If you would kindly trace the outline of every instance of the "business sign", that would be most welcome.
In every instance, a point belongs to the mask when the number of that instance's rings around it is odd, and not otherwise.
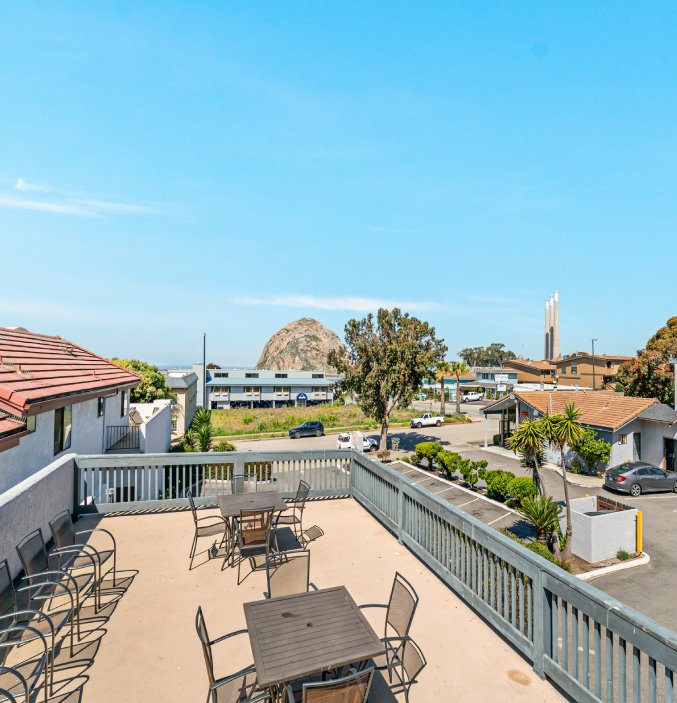
[[[308,397],[306,393],[301,392],[297,394],[296,399],[298,401],[307,401],[308,399]]]
[[[507,385],[502,383],[498,383],[500,384],[497,384],[496,389],[498,392],[506,392],[507,390]]]
[[[509,375],[507,374],[495,374],[495,382],[498,384],[507,384],[509,381]]]

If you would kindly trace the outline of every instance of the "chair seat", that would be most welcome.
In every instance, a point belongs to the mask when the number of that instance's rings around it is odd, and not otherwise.
[[[296,515],[292,514],[286,515],[282,513],[275,521],[275,525],[289,525],[298,524],[302,522]]]
[[[113,550],[97,550],[98,557],[93,551],[89,550],[76,555],[73,555],[62,560],[62,568],[75,569],[92,568],[92,557],[97,565],[99,561],[102,565],[113,556]]]
[[[255,673],[248,673],[239,678],[224,684],[216,689],[218,703],[246,703],[253,697],[258,694],[262,693],[262,689],[258,688]]]
[[[198,525],[197,528],[197,536],[199,537],[221,535],[225,532],[227,527],[225,523],[214,523],[216,524],[202,526]]]

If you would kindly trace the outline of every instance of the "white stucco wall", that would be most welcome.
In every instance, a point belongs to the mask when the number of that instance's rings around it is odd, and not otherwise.
[[[148,418],[140,427],[140,451],[143,453],[164,453],[169,451],[171,440],[171,402],[168,400],[160,400],[148,405],[151,405],[158,409],[155,413],[150,412]]]
[[[49,520],[64,509],[72,510],[74,499],[74,454],[67,453],[0,495],[0,556],[8,559],[12,575],[16,576],[22,569],[15,548],[21,539],[37,528],[41,529],[45,541],[50,541],[51,535],[48,524]]]
[[[637,510],[631,510],[617,511],[602,515],[588,516],[583,513],[597,510],[597,500],[596,496],[571,500],[572,514],[572,552],[576,555],[589,562],[594,563],[615,557],[618,551],[622,549],[630,553],[636,552],[636,530]],[[562,522],[564,530],[566,523],[565,518]]]
[[[642,445],[641,460],[665,469],[664,444],[664,438],[677,439],[677,424],[671,425],[664,423],[641,420]]]
[[[53,452],[54,436],[54,410],[36,415],[36,431],[23,437],[18,445],[0,452],[0,493],[17,484],[66,453],[95,454],[104,452],[104,425],[127,424],[127,417],[120,418],[120,396],[117,394],[105,399],[103,417],[97,417],[98,399],[96,398],[72,404],[72,421],[71,446],[63,453],[55,456]]]

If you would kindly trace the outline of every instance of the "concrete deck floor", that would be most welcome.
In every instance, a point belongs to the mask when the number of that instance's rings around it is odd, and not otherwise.
[[[56,690],[52,700],[61,703],[138,703],[142,701],[203,702],[208,686],[204,661],[194,626],[196,607],[202,605],[211,638],[246,626],[242,603],[262,599],[265,588],[265,572],[254,572],[238,587],[234,569],[220,570],[221,560],[205,560],[206,552],[199,553],[192,571],[187,568],[193,528],[190,512],[104,517],[101,525],[113,532],[118,542],[118,567],[122,580],[117,589],[108,589],[105,598],[108,604],[97,618],[88,608],[83,638],[72,661],[63,652],[57,659]],[[413,584],[421,599],[411,630],[429,662],[411,691],[411,702],[460,701],[471,703],[498,701],[546,702],[564,700],[555,688],[535,675],[526,662],[353,499],[309,502],[304,518],[305,526],[319,524],[326,534],[311,545],[311,579],[319,588],[344,584],[357,603],[387,602],[394,573],[399,570]],[[215,649],[217,676],[223,676],[253,661],[246,634]],[[374,684],[370,702],[403,700],[403,695],[393,698],[382,679]],[[369,615],[378,634],[383,631],[382,610]],[[206,550],[213,541],[206,537],[197,548]],[[96,518],[84,518],[81,523],[91,523]]]

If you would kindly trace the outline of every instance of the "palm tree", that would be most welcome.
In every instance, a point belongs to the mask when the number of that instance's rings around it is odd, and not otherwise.
[[[543,544],[547,544],[548,536],[556,533],[559,523],[559,518],[562,508],[549,496],[524,497],[518,510],[527,521],[535,527],[537,534],[537,540]]]
[[[468,366],[463,362],[454,361],[449,364],[449,372],[455,376],[456,380],[456,414],[460,414],[461,393],[460,388],[460,377],[468,372]]]
[[[575,407],[574,403],[570,402],[565,408],[563,413],[550,416],[546,415],[542,420],[544,430],[546,438],[560,450],[560,459],[564,489],[565,502],[567,511],[566,522],[566,539],[563,554],[563,558],[570,558],[571,554],[572,519],[571,514],[569,492],[569,484],[566,471],[566,449],[580,438],[584,430],[578,421],[581,411]]]
[[[445,403],[446,397],[444,381],[445,379],[445,375],[451,374],[451,366],[449,362],[445,361],[441,361],[436,365],[437,375],[440,381],[441,387],[441,398],[440,413],[444,418],[446,408]]]
[[[544,449],[546,438],[543,423],[539,420],[526,420],[521,423],[510,437],[505,441],[508,448],[519,453],[524,457],[526,465],[531,467],[532,473],[532,477],[540,494],[543,496],[544,492],[539,470],[539,459]]]

